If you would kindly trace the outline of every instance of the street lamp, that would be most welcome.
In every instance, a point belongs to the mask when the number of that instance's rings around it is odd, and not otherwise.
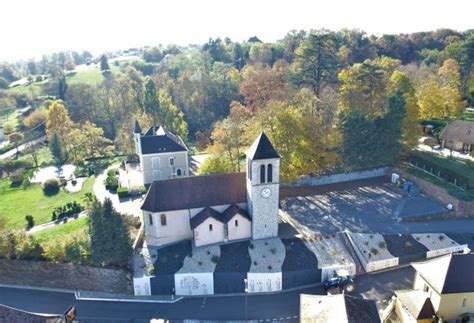
[[[247,322],[248,320],[248,301],[247,299],[248,295],[247,295],[249,290],[248,289],[248,280],[246,279],[244,279],[244,283],[245,289],[244,288],[245,294],[245,317]]]

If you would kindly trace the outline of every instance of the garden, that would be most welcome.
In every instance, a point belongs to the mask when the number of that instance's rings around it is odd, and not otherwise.
[[[93,175],[85,181],[82,190],[78,192],[70,193],[65,190],[61,187],[53,184],[54,187],[50,192],[48,188],[45,192],[43,185],[35,184],[14,186],[9,179],[0,180],[0,213],[4,221],[5,229],[24,229],[26,225],[25,216],[29,215],[33,216],[35,225],[45,223],[53,220],[53,212],[56,212],[56,221],[60,217],[64,217],[63,213],[68,213],[68,215],[72,215],[69,210],[74,207],[71,205],[83,204],[86,196],[90,196],[95,178]],[[64,212],[56,210],[60,207]]]

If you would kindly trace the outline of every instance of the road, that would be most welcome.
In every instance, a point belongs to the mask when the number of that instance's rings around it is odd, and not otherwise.
[[[100,301],[77,301],[72,293],[46,291],[0,287],[0,303],[13,307],[37,313],[60,314],[70,305],[75,305],[78,313],[78,319],[82,322],[123,322],[133,320],[137,322],[145,322],[153,318],[162,318],[179,320],[186,319],[215,320],[261,320],[274,319],[289,322],[298,322],[299,310],[299,297],[301,293],[312,294],[324,294],[322,287],[318,286],[299,290],[268,295],[207,297],[186,298],[173,304],[163,304],[132,302]],[[363,275],[356,278],[356,282],[359,296],[370,299],[378,300],[390,298],[394,290],[411,288],[413,282],[414,272],[410,266],[380,273]],[[246,309],[246,297],[247,299],[247,312]]]
[[[39,138],[23,144],[18,146],[18,151],[22,151],[28,147],[32,146],[30,145],[35,145],[41,142],[46,140],[46,136],[43,136]],[[15,156],[17,152],[17,149],[12,149],[0,155],[0,160],[2,160]]]

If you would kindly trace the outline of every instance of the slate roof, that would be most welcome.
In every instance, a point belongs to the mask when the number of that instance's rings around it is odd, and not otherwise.
[[[240,208],[235,204],[233,204],[227,208],[222,214],[222,222],[226,223],[230,221],[236,214],[239,214],[245,218],[249,219],[247,220],[251,220],[251,219],[248,213],[244,210]]]
[[[141,209],[150,212],[159,212],[206,207],[229,204],[246,203],[246,173],[232,173],[230,174],[224,174],[204,176],[197,176],[157,181],[153,182],[150,187],[142,205]]]
[[[470,292],[474,292],[474,277],[472,274],[472,268],[474,268],[474,253],[463,254],[457,253],[459,254],[450,254],[436,258],[423,262],[415,263],[412,265],[420,275],[424,279],[440,294],[446,294]]]
[[[209,207],[206,207],[201,211],[191,218],[190,222],[191,226],[191,229],[195,229],[197,227],[207,219],[209,218],[213,218],[218,221],[222,222],[222,214],[213,209]]]
[[[455,141],[461,142],[467,144],[474,144],[474,122],[465,121],[461,120],[456,120],[451,122],[445,127],[440,135],[440,139]]]
[[[252,160],[269,159],[276,158],[280,158],[280,156],[274,148],[270,141],[264,132],[262,132],[259,137],[255,140],[246,153],[247,157]]]
[[[158,153],[171,152],[188,151],[188,149],[181,137],[170,132],[166,130],[161,126],[159,127],[151,127],[145,134],[140,137],[140,139],[142,154],[154,154]]]
[[[394,291],[397,297],[414,319],[419,320],[428,319],[432,319],[435,314],[433,306],[429,297],[429,293],[424,291],[416,290],[404,290],[402,291]]]
[[[381,322],[380,317],[377,310],[375,301],[358,298],[343,294],[323,296],[319,295],[308,295],[302,294],[300,304],[300,317],[302,322],[312,322],[331,323],[335,322],[342,323],[346,322],[351,323],[377,323]]]

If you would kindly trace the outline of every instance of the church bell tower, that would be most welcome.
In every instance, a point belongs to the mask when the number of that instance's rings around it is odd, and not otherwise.
[[[254,142],[246,153],[247,159],[247,181],[246,179],[248,209],[252,219],[252,239],[258,239],[269,238],[278,236],[279,208],[279,183],[280,157],[274,148],[267,136],[262,132]]]

